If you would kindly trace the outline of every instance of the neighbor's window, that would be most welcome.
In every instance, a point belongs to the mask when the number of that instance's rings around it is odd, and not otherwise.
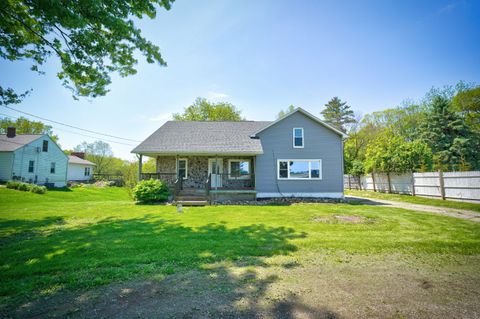
[[[42,151],[44,152],[48,152],[48,141],[46,140],[43,141],[43,146]]]
[[[248,160],[229,160],[229,178],[234,179],[242,178],[246,179],[250,178],[250,161]]]
[[[315,160],[278,160],[278,179],[321,179],[321,162],[320,158]]]
[[[90,176],[90,167],[85,167],[84,170],[84,176]]]
[[[303,128],[294,128],[293,131],[293,147],[296,148],[303,148],[304,146],[304,132]]]
[[[51,174],[55,174],[56,163],[54,162],[52,162],[51,165],[50,172]]]
[[[178,173],[178,176],[185,179],[188,178],[188,163],[187,159],[178,159],[177,169]]]
[[[33,173],[34,171],[34,161],[32,160],[29,161],[28,171],[29,173]]]

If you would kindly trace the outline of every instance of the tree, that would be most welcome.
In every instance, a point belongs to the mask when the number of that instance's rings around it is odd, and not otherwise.
[[[334,97],[325,105],[325,109],[321,113],[326,123],[328,123],[344,132],[348,131],[346,125],[356,122],[354,115],[354,113],[347,104],[347,102],[342,102],[338,97]]]
[[[430,107],[430,111],[420,128],[422,140],[429,145],[434,153],[434,161],[437,168],[445,169],[464,170],[472,167],[476,169],[479,165],[478,160],[478,144],[474,135],[461,117],[452,110],[450,101],[444,97],[438,96],[433,99]]]
[[[91,143],[84,142],[74,148],[74,151],[79,152],[86,152],[86,159],[96,164],[96,168],[95,169],[96,173],[101,174],[113,173],[112,170],[114,162],[113,152],[109,144],[105,142],[99,140]]]
[[[20,117],[15,120],[10,119],[6,117],[0,119],[0,134],[6,134],[7,128],[11,126],[16,128],[17,134],[46,134],[50,136],[54,142],[58,142],[58,136],[53,134],[52,127],[43,123],[39,121],[31,121],[24,117]]]
[[[480,85],[478,87],[471,89],[459,92],[452,100],[452,106],[454,110],[460,113],[464,117],[466,122],[474,132],[480,133]]]
[[[285,110],[286,111],[282,110],[278,113],[277,118],[281,118],[285,116],[285,115],[290,113],[294,111],[295,109],[294,105],[289,105],[289,107]]]
[[[158,47],[143,37],[140,30],[135,26],[133,18],[140,19],[146,16],[154,19],[158,6],[169,10],[173,0],[137,0],[117,1],[95,0],[73,1],[14,1],[3,1],[0,7],[0,57],[12,61],[29,59],[33,63],[30,70],[43,73],[39,68],[45,63],[50,55],[54,54],[60,61],[61,69],[57,74],[63,85],[72,90],[74,99],[80,96],[91,97],[104,96],[108,91],[107,86],[111,83],[110,73],[118,72],[120,76],[128,76],[136,73],[135,65],[137,61],[135,54],[137,50],[145,56],[148,63],[156,63],[166,66]],[[0,104],[18,103],[27,93],[20,94],[9,88],[0,88]]]
[[[226,102],[219,102],[217,103],[211,102],[204,98],[198,97],[193,104],[184,109],[184,111],[182,114],[178,113],[173,114],[174,120],[181,121],[240,121],[244,119],[241,116],[241,111],[236,108],[235,106],[230,103]]]
[[[378,136],[373,142],[369,144],[366,151],[365,170],[366,173],[374,172],[393,173],[403,173],[413,171],[423,171],[427,170],[431,167],[432,159],[432,153],[427,144],[419,140],[410,141],[406,141],[401,137],[390,131]]]

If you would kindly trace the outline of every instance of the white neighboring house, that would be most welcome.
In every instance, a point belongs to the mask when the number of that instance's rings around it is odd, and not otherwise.
[[[25,134],[17,135],[15,127],[9,127],[6,134],[0,135],[0,181],[16,180],[43,185],[45,184],[56,187],[66,187],[68,159],[60,148],[48,135],[42,134],[37,135],[33,134]]]
[[[92,177],[94,169],[96,164],[84,159],[85,157],[85,153],[78,152],[74,152],[69,156],[68,164],[68,168],[67,181],[89,181]]]

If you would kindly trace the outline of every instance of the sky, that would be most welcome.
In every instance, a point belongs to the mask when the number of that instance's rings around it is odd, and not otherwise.
[[[433,86],[453,85],[460,80],[480,83],[480,1],[469,0],[405,1],[382,0],[378,1],[278,1],[180,0],[174,3],[170,12],[160,8],[155,19],[146,18],[136,22],[146,37],[159,46],[167,67],[146,63],[139,54],[136,75],[124,78],[114,75],[107,95],[99,98],[74,100],[69,90],[63,87],[56,75],[59,69],[58,61],[52,59],[44,66],[45,76],[29,71],[30,61],[13,62],[0,59],[0,85],[23,91],[32,88],[33,92],[21,103],[12,107],[43,117],[87,129],[139,141],[143,140],[171,118],[172,113],[180,112],[198,97],[204,97],[214,101],[229,101],[242,110],[242,115],[249,120],[274,120],[278,112],[292,104],[317,115],[332,96],[337,96],[346,101],[359,115],[397,106],[405,99],[419,99]],[[62,148],[70,149],[84,141],[91,142],[97,139],[111,139],[56,125],[52,125]],[[115,140],[128,145],[109,142],[115,155],[127,159],[135,158],[130,152],[137,142]],[[22,114],[0,107],[0,113],[17,117]],[[82,136],[71,132],[94,136]]]

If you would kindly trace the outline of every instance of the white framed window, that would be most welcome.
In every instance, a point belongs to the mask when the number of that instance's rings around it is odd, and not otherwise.
[[[29,173],[33,173],[34,171],[34,166],[35,162],[32,160],[29,161],[28,171]]]
[[[188,177],[188,160],[184,158],[182,158],[177,160],[177,173],[178,177],[180,177],[184,179],[187,179]]]
[[[322,163],[321,159],[283,159],[277,161],[277,178],[280,180],[317,180],[322,179]]]
[[[84,176],[90,176],[90,167],[85,167],[84,172]]]
[[[56,164],[55,162],[51,162],[50,172],[51,174],[55,174],[56,168]]]
[[[304,148],[304,129],[302,128],[293,128],[293,135],[292,133],[293,139],[293,148]]]
[[[228,173],[229,179],[247,179],[251,178],[250,173],[251,175],[251,167],[250,160],[246,159],[245,160],[235,159],[230,159],[228,162]]]

